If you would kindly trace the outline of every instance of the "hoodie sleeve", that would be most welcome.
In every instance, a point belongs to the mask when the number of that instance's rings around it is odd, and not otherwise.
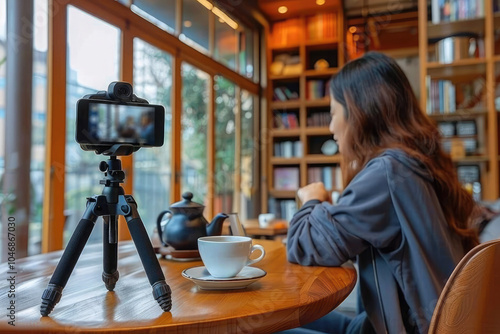
[[[296,213],[290,223],[287,245],[287,255],[290,262],[308,265],[338,266],[359,254],[369,246],[372,245],[377,248],[388,247],[400,234],[400,227],[392,205],[387,172],[383,159],[377,158],[369,163],[351,182],[342,195],[337,205],[332,205],[327,202],[309,201]]]

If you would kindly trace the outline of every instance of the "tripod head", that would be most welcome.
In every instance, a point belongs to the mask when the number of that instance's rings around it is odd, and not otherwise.
[[[115,187],[119,186],[119,184],[124,182],[125,177],[125,173],[123,171],[121,167],[121,162],[116,156],[112,155],[107,161],[101,161],[99,165],[99,170],[104,173],[105,177],[104,179],[100,180],[100,184],[104,184],[106,186],[110,186]]]

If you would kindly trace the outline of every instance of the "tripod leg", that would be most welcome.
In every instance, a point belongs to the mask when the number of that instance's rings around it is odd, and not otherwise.
[[[161,268],[146,230],[140,217],[137,210],[137,205],[131,195],[125,196],[132,211],[125,215],[126,221],[133,240],[150,283],[153,289],[153,295],[159,304],[163,311],[168,312],[171,308],[172,304],[171,299],[171,290],[166,282]]]
[[[88,200],[86,209],[69,242],[49,282],[48,286],[44,291],[42,297],[42,302],[40,310],[42,316],[48,316],[60,299],[64,288],[93,229],[98,216],[94,214],[94,209],[96,205],[96,201],[95,198],[89,198]]]
[[[103,226],[103,268],[102,279],[106,287],[109,291],[113,291],[117,282],[119,278],[119,273],[117,269],[117,254],[118,244],[116,238],[111,238],[115,229],[117,225],[117,216],[113,215],[109,216],[103,216],[104,223]]]

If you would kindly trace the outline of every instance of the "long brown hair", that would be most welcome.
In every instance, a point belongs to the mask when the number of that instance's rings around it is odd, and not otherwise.
[[[463,188],[458,180],[451,157],[443,151],[440,144],[441,140],[440,134],[436,126],[422,111],[405,74],[393,59],[383,54],[375,52],[368,52],[362,57],[347,63],[330,82],[330,94],[344,107],[347,126],[344,139],[345,143],[342,153],[345,163],[346,182],[348,182],[365,166],[367,162],[389,148],[399,148],[425,165],[434,178],[434,188],[449,226],[461,237],[466,251],[479,243],[476,229],[471,227],[471,215],[475,204],[470,194]]]

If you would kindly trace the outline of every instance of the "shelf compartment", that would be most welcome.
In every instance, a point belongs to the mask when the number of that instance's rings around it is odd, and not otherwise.
[[[321,106],[319,107],[307,107],[306,112],[306,133],[308,133],[309,129],[327,131],[329,131],[328,129],[331,121],[330,106]],[[329,133],[327,132],[322,133],[317,133],[320,134]],[[315,133],[310,133],[313,134]]]
[[[290,130],[296,130],[300,128],[300,121],[299,123],[300,115],[300,111],[297,107],[297,109],[276,109],[272,110],[272,125],[273,129]]]
[[[307,165],[307,184],[315,182],[322,182],[328,191],[338,190],[342,189],[343,185],[342,174],[341,168],[339,164],[316,164],[312,165]]]
[[[296,191],[300,186],[300,166],[292,165],[280,165],[278,166],[273,166],[272,175],[273,179],[272,184],[273,189],[281,191]]]
[[[302,142],[299,137],[273,137],[273,157],[288,158],[299,158],[304,155]]]

